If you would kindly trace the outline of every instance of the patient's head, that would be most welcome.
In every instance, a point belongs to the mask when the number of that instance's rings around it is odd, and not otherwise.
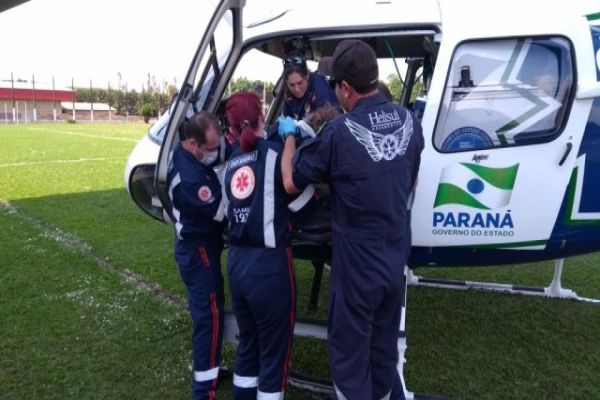
[[[307,124],[316,132],[327,122],[337,116],[339,112],[337,108],[332,106],[328,103],[327,104],[308,114],[304,119]]]

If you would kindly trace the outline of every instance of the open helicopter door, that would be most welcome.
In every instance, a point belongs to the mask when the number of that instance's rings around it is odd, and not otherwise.
[[[222,0],[217,7],[208,25],[204,35],[195,54],[177,99],[173,106],[170,119],[160,151],[154,183],[157,195],[164,209],[168,209],[171,205],[168,193],[167,178],[169,164],[173,150],[179,142],[179,129],[182,123],[196,112],[202,110],[212,112],[216,110],[221,94],[224,90],[228,80],[221,78],[230,76],[241,49],[242,37],[242,10],[245,5],[245,0]],[[225,316],[224,339],[233,343],[237,342],[236,335],[238,331],[234,316],[231,312],[227,312]]]
[[[552,234],[576,160],[576,150],[580,145],[591,101],[574,101],[577,80],[591,79],[588,66],[595,66],[589,28],[585,20],[571,13],[537,9],[531,13],[524,10],[522,2],[496,3],[463,1],[461,5],[442,3],[443,36],[422,122],[426,138],[412,212],[413,245],[426,251],[419,265],[464,265],[465,249],[474,250],[469,256],[472,265],[507,263],[506,254],[523,254],[529,250],[544,250],[560,244],[552,241]],[[464,10],[472,10],[472,16],[491,16],[485,19],[475,18],[465,25]]]
[[[206,29],[172,109],[171,116],[160,151],[154,183],[157,195],[165,210],[171,206],[168,194],[167,180],[168,166],[173,149],[179,141],[179,129],[184,120],[200,110],[214,111],[227,80],[220,77],[230,75],[241,49],[242,37],[242,10],[245,4],[245,0],[222,0],[218,5]]]

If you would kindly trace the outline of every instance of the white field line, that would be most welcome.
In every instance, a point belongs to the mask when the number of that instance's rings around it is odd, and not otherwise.
[[[55,133],[67,135],[84,137],[100,139],[109,140],[119,141],[132,142],[136,143],[140,140],[136,139],[123,138],[117,137],[105,136],[90,134],[86,134],[78,132],[66,131],[50,129],[36,128],[30,128],[30,130],[35,131],[47,132],[51,133]]]
[[[186,303],[180,298],[164,291],[158,284],[148,281],[141,276],[127,269],[120,268],[112,263],[107,257],[103,257],[95,253],[89,245],[71,233],[65,232],[58,228],[43,222],[21,211],[9,202],[4,200],[0,200],[0,212],[17,218],[28,223],[38,231],[44,237],[53,240],[58,243],[61,248],[83,256],[92,261],[99,267],[116,275],[139,291],[147,293],[160,300],[176,308],[181,312],[186,311],[187,309]]]
[[[114,157],[109,158],[84,158],[80,159],[60,160],[33,161],[16,162],[12,163],[0,164],[0,168],[5,167],[12,167],[27,166],[40,164],[44,164],[59,163],[57,164],[66,163],[77,163],[98,161],[117,160],[122,160],[122,158]]]

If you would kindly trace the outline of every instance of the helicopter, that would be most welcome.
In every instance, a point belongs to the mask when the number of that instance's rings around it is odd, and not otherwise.
[[[373,47],[381,67],[394,67],[403,85],[398,103],[410,109],[420,119],[426,141],[411,208],[412,248],[407,271],[409,284],[462,289],[474,288],[525,294],[579,299],[596,303],[600,300],[581,298],[572,290],[562,288],[560,280],[565,258],[600,250],[600,90],[600,8],[592,2],[569,4],[565,2],[494,2],[427,0],[418,3],[398,0],[354,2],[331,1],[277,2],[271,8],[242,0],[222,0],[217,6],[190,64],[187,76],[171,106],[132,151],[125,170],[125,183],[135,203],[151,217],[168,223],[166,211],[170,205],[166,180],[170,154],[179,140],[178,131],[182,123],[197,111],[206,110],[223,118],[221,107],[236,71],[247,68],[279,68],[291,45],[314,65],[332,55],[337,44],[343,39],[361,39]],[[555,276],[546,288],[464,281],[447,281],[417,276],[416,269],[430,266],[481,266],[530,262],[556,259]],[[310,260],[315,268],[310,304],[317,304],[321,277],[331,260],[330,229],[326,216],[300,224],[294,233],[293,249],[295,258]],[[265,117],[267,125],[274,122],[281,113],[285,87],[280,78],[273,91],[273,97]],[[325,325],[300,322],[296,325],[296,335],[326,339]],[[399,330],[400,376],[407,342],[403,323]],[[235,321],[230,317],[226,323],[225,339],[235,342]],[[326,391],[328,385],[307,381],[308,388]],[[403,380],[406,398],[422,398],[408,391]]]

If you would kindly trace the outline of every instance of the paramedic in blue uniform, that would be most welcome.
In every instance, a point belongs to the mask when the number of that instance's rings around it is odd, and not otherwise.
[[[296,306],[296,289],[290,242],[291,233],[289,215],[305,206],[312,198],[315,189],[309,185],[300,196],[290,196],[284,190],[280,166],[282,143],[264,139],[264,119],[261,102],[256,94],[248,92],[237,92],[227,101],[226,112],[231,129],[240,133],[240,147],[232,155],[227,164],[225,176],[224,190],[228,202],[227,215],[229,221],[228,262],[227,268],[233,308],[239,329],[239,337],[233,379],[233,396],[235,400],[247,399],[274,400],[283,398],[289,371]]]
[[[221,131],[217,118],[206,112],[201,112],[196,114],[182,126],[182,140],[174,150],[167,180],[169,196],[172,204],[169,213],[175,227],[175,258],[178,265],[181,278],[187,289],[189,309],[193,325],[192,345],[193,355],[193,367],[192,396],[194,400],[214,399],[220,363],[224,312],[224,297],[220,258],[223,247],[223,230],[224,206],[221,202],[222,196],[221,186],[212,167],[218,159],[221,137]]]
[[[324,76],[313,73],[309,71],[305,58],[300,55],[294,55],[283,60],[284,67],[283,74],[285,85],[285,97],[282,115],[291,117],[296,120],[301,120],[309,113],[323,106],[328,103],[335,106],[338,102],[334,92],[329,86]]]
[[[415,182],[424,141],[419,123],[405,108],[392,104],[378,90],[378,69],[376,55],[370,46],[359,40],[344,40],[335,48],[332,81],[341,106],[348,112],[330,121],[316,138],[307,140],[296,152],[295,138],[288,133],[294,129],[284,120],[279,123],[279,133],[286,137],[282,159],[284,183],[287,193],[295,193],[312,182],[329,181],[332,198],[333,258],[329,291],[328,326],[328,359],[338,399],[358,399],[363,400],[388,398],[394,381],[397,377],[396,367],[398,359],[397,345],[401,306],[404,301],[405,285],[404,269],[411,245],[407,203]]]

